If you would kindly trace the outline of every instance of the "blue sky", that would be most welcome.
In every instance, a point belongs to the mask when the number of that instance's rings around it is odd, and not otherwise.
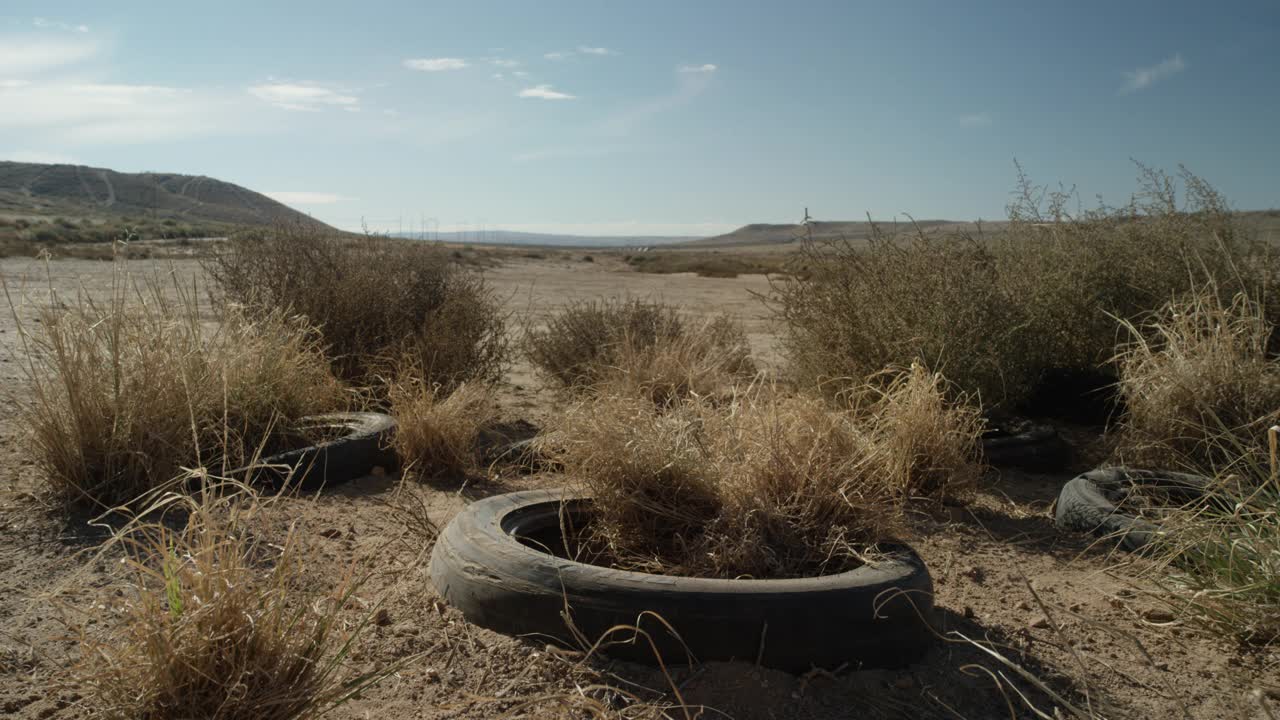
[[[1014,158],[1038,181],[1076,185],[1085,198],[1122,202],[1135,187],[1131,158],[1172,170],[1180,162],[1212,182],[1240,209],[1280,206],[1280,2],[790,2],[324,2],[6,2],[0,9],[0,159],[76,162],[122,170],[204,174],[265,191],[342,228],[411,229],[423,216],[436,218],[441,230],[478,226],[592,234],[712,234],[749,222],[796,222],[806,206],[818,219],[890,218],[905,212],[920,218],[999,219],[1015,181]]]

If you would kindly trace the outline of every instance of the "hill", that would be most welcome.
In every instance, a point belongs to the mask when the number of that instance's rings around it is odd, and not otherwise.
[[[261,194],[234,184],[207,177],[165,173],[121,173],[109,169],[60,164],[54,165],[0,161],[0,215],[12,218],[59,218],[102,221],[128,218],[157,221],[172,220],[176,223],[227,225],[260,225],[280,221],[317,223],[307,216]]]
[[[681,247],[728,248],[782,246],[797,242],[805,236],[806,230],[801,224],[757,224],[746,225],[729,233],[683,242]],[[872,223],[865,221],[815,221],[811,223],[814,240],[827,240],[846,239],[852,241],[866,240],[871,236]],[[1243,227],[1271,238],[1280,235],[1280,211],[1273,210],[1235,212]],[[966,228],[972,230],[978,226],[973,222],[944,220],[915,221],[915,225],[925,230],[946,232]],[[985,231],[995,231],[1007,226],[1007,220],[982,221],[981,226]],[[877,223],[883,231],[892,231],[896,225],[893,221],[882,222]],[[904,224],[899,221],[895,227],[903,230]]]
[[[726,234],[689,241],[685,246],[717,247],[780,245],[796,242],[805,236],[807,231],[802,224],[769,224],[758,223],[746,225]],[[851,240],[865,239],[871,235],[872,223],[865,221],[812,221],[811,226],[814,240],[845,238]],[[915,222],[918,226],[928,229],[944,229],[971,224],[963,222],[946,220],[925,220]],[[890,222],[877,222],[883,229],[888,229],[894,224]]]

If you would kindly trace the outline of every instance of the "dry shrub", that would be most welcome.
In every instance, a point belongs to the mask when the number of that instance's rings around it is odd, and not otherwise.
[[[283,544],[267,543],[248,530],[250,519],[263,507],[253,499],[169,498],[168,515],[178,508],[187,516],[176,530],[163,522],[134,523],[118,534],[111,545],[124,549],[132,587],[113,608],[119,623],[105,635],[83,633],[84,661],[77,672],[89,695],[88,706],[98,717],[157,720],[203,718],[226,720],[315,718],[381,677],[380,673],[348,678],[343,663],[350,644],[369,616],[345,628],[340,615],[362,583],[349,576],[332,589],[317,593],[304,587],[304,556],[291,529]]]
[[[681,334],[646,346],[635,343],[630,337],[624,338],[615,349],[611,364],[599,370],[593,391],[601,393],[629,394],[647,398],[656,405],[667,406],[690,397],[710,397],[731,392],[735,385],[756,372],[744,332],[740,324],[725,315],[705,321],[692,321]]]
[[[420,475],[428,478],[457,477],[475,470],[479,463],[479,449],[478,444],[482,431],[494,423],[498,414],[492,388],[484,384],[464,383],[449,391],[439,386],[430,386],[412,373],[404,373],[389,391],[390,412],[396,417],[398,424],[394,447],[402,461]]]
[[[870,423],[893,489],[906,497],[955,501],[965,499],[976,487],[983,470],[976,461],[977,445],[985,427],[979,410],[963,397],[957,402],[949,401],[949,383],[940,373],[930,373],[918,364],[903,372],[890,372],[882,390],[877,383],[873,392],[877,399],[870,409]]]
[[[1175,467],[1210,473],[1223,470],[1243,459],[1256,466],[1266,466],[1266,430],[1280,419],[1280,363],[1267,353],[1275,328],[1267,319],[1263,305],[1243,293],[1224,301],[1212,286],[1168,304],[1139,327],[1131,323],[1124,324],[1134,340],[1116,357],[1120,372],[1119,389],[1127,409],[1120,431],[1119,453],[1127,462],[1158,467]]]
[[[1185,190],[1180,198],[1172,177],[1144,168],[1139,192],[1128,206],[1072,214],[1067,207],[1073,195],[1036,188],[1020,175],[1020,193],[1009,209],[1009,224],[990,233],[961,231],[942,233],[916,227],[909,233],[886,232],[878,227],[866,245],[843,241],[806,243],[795,260],[807,268],[807,277],[792,276],[775,283],[775,312],[788,325],[783,345],[799,381],[836,391],[854,385],[886,366],[903,366],[917,361],[946,374],[960,391],[976,395],[988,406],[1018,406],[1032,397],[1047,374],[1060,371],[1089,373],[1114,356],[1117,337],[1113,316],[1134,321],[1173,297],[1216,277],[1225,296],[1244,290],[1258,291],[1273,282],[1277,250],[1242,230],[1223,199],[1203,181],[1184,170],[1179,175]]]
[[[678,308],[658,302],[632,300],[582,301],[572,303],[548,320],[545,329],[528,328],[521,346],[526,356],[542,373],[565,387],[641,394],[650,397],[657,404],[667,404],[691,395],[709,395],[733,385],[738,380],[756,373],[742,324],[727,315],[699,321],[684,314]]]
[[[453,261],[446,249],[421,242],[373,237],[353,238],[329,235],[305,226],[282,226],[235,236],[222,252],[206,263],[206,269],[226,297],[247,307],[254,317],[286,308],[309,319],[320,328],[336,373],[345,380],[379,389],[397,363],[410,357],[429,382],[450,387],[469,380],[492,380],[500,377],[507,356],[506,319],[499,302],[481,274]]]
[[[876,401],[855,412],[834,410],[823,400],[809,396],[787,397],[769,388],[751,388],[722,403],[698,398],[664,408],[636,395],[601,395],[582,400],[556,421],[540,443],[592,497],[595,516],[583,550],[615,566],[669,574],[720,577],[791,577],[837,572],[859,564],[867,550],[892,535],[907,498],[933,492],[936,497],[961,494],[977,475],[977,438],[981,429],[974,410],[952,406],[942,400],[942,380],[915,369]],[[924,437],[939,432],[943,440]]]
[[[1280,642],[1280,486],[1275,432],[1270,430],[1280,417],[1280,363],[1267,350],[1276,335],[1262,303],[1243,293],[1225,301],[1215,287],[1209,286],[1170,303],[1141,325],[1124,324],[1134,340],[1116,358],[1121,374],[1119,387],[1128,409],[1119,430],[1118,454],[1124,463],[1187,470],[1214,478],[1212,490],[1204,499],[1172,510],[1162,518],[1157,570],[1171,572],[1176,584],[1167,601],[1190,620],[1217,635],[1230,635],[1253,645]]]
[[[83,290],[69,306],[54,298],[53,307],[41,311],[35,328],[21,327],[30,392],[19,401],[20,417],[31,433],[30,454],[54,494],[69,503],[105,506],[128,503],[165,484],[183,469],[201,466],[229,469],[243,465],[259,448],[268,448],[301,416],[340,409],[348,398],[332,375],[313,328],[276,310],[252,320],[233,310],[213,330],[204,325],[196,291],[171,278],[155,276],[139,281],[118,270],[110,297],[96,300]]]

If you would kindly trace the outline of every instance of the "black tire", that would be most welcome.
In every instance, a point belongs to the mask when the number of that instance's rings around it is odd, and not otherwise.
[[[287,487],[310,491],[338,485],[368,474],[376,466],[394,470],[398,460],[391,446],[397,422],[389,415],[366,412],[353,412],[303,417],[299,422],[300,427],[319,427],[346,428],[348,432],[337,439],[261,458],[252,465],[234,472],[233,477],[248,477],[250,483],[278,490]]]
[[[1048,472],[1061,470],[1069,464],[1072,458],[1072,449],[1055,428],[1048,425],[1030,425],[1023,427],[1013,427],[997,426],[989,428],[983,435],[981,442],[984,459],[989,465],[999,468],[1018,468],[1031,471]]]
[[[933,615],[932,580],[923,562],[908,546],[887,547],[888,559],[841,574],[810,578],[774,580],[732,580],[651,575],[580,563],[532,548],[517,538],[542,537],[557,543],[561,516],[586,520],[590,499],[541,489],[500,495],[475,502],[456,515],[436,541],[430,565],[431,579],[442,596],[472,623],[511,635],[531,635],[572,647],[577,645],[562,615],[567,610],[582,637],[593,643],[614,626],[635,626],[649,632],[665,664],[682,664],[690,660],[741,660],[793,672],[819,668],[899,667],[915,660],[928,648],[934,636],[926,621]],[[657,660],[646,641],[606,647],[609,656],[652,664]],[[647,612],[660,616],[680,635],[678,640]]]
[[[1089,533],[1099,537],[1115,539],[1121,549],[1136,553],[1149,548],[1159,535],[1159,526],[1121,509],[1135,488],[1144,487],[1156,490],[1167,496],[1172,504],[1183,505],[1205,499],[1210,480],[1202,476],[1171,472],[1161,472],[1115,467],[1089,471],[1074,478],[1065,484],[1056,503],[1055,522],[1060,529]],[[1230,503],[1229,499],[1218,497],[1221,501]]]

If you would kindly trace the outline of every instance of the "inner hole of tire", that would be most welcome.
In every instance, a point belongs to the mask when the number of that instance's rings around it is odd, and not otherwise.
[[[590,562],[583,556],[589,556],[579,539],[586,536],[586,531],[593,519],[588,500],[572,500],[561,504],[553,504],[540,508],[535,512],[519,515],[504,522],[504,530],[526,547],[561,558]]]

